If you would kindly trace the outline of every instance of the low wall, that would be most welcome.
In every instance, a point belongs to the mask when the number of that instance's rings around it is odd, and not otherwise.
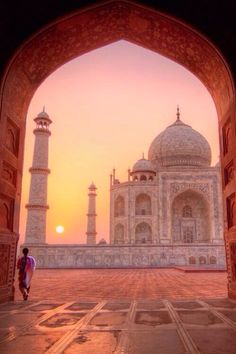
[[[225,249],[224,245],[207,245],[205,244],[191,245],[182,244],[173,246],[167,245],[98,245],[95,246],[66,244],[61,245],[55,244],[51,245],[47,244],[40,245],[30,244],[25,244],[20,247],[28,247],[31,255],[35,257],[37,264],[37,268],[128,268],[161,267],[193,265],[194,260],[196,265],[209,265],[221,267],[225,267]]]

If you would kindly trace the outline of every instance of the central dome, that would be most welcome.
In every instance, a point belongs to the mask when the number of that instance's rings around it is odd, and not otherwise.
[[[157,167],[173,167],[177,166],[202,167],[210,166],[211,162],[211,150],[207,141],[200,133],[193,129],[188,125],[183,123],[179,118],[179,112],[177,112],[177,119],[175,123],[169,126],[153,140],[149,148],[148,157]]]

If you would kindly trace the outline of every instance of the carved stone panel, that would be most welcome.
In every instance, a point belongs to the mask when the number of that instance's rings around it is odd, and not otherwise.
[[[232,279],[234,282],[236,279],[236,242],[231,242],[230,245],[230,253],[231,263]]]
[[[232,179],[233,181],[234,175],[234,164],[232,160],[225,168],[224,171],[224,175],[225,185],[227,185]]]
[[[196,183],[180,182],[175,182],[170,184],[170,193],[172,198],[177,194],[189,189],[190,190],[194,190],[203,194],[204,194],[208,199],[210,194],[209,189],[209,184],[207,183]]]
[[[196,224],[195,220],[187,219],[181,221],[181,238],[182,242],[187,243],[192,243],[196,241]]]
[[[13,210],[14,200],[3,195],[0,195],[0,230],[7,230],[12,231],[13,229]]]
[[[10,256],[10,245],[4,244],[0,244],[0,257],[1,261],[0,274],[0,286],[3,286],[7,284],[8,276],[9,262]]]
[[[223,141],[223,152],[225,156],[227,154],[229,150],[232,145],[232,129],[230,120],[229,118],[223,127],[222,131]]]
[[[5,145],[9,151],[10,151],[16,156],[18,155],[19,143],[19,133],[20,129],[14,124],[12,120],[8,118],[7,120],[6,135]]]
[[[228,197],[227,198],[226,203],[227,201],[227,212],[228,228],[230,228],[235,225],[236,225],[236,207],[235,192]]]
[[[2,175],[1,173],[2,178],[15,187],[16,185],[16,181],[17,173],[16,169],[7,163],[5,162],[3,162]]]

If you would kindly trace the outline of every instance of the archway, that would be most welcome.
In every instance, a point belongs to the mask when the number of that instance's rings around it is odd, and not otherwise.
[[[137,196],[135,202],[135,215],[150,215],[152,214],[151,199],[149,195],[142,193]]]
[[[124,244],[124,237],[125,232],[124,225],[120,223],[115,226],[114,235],[114,244]]]
[[[124,39],[159,53],[171,59],[184,66],[200,79],[211,93],[215,103],[219,120],[222,171],[223,177],[224,208],[226,221],[225,232],[225,241],[227,256],[229,280],[229,293],[230,297],[236,297],[236,220],[235,216],[236,182],[232,175],[235,168],[236,158],[235,103],[235,90],[230,71],[219,51],[205,38],[193,29],[180,21],[153,10],[125,0],[114,0],[83,10],[61,19],[44,28],[21,47],[15,54],[8,66],[1,83],[0,149],[0,175],[1,181],[0,210],[4,204],[7,212],[0,226],[0,253],[4,262],[1,268],[0,279],[1,294],[0,301],[12,299],[14,294],[13,284],[15,260],[18,237],[20,199],[26,112],[30,101],[36,89],[49,74],[68,61],[91,50],[118,40]]]
[[[210,209],[208,203],[200,193],[190,190],[186,190],[176,196],[172,203],[171,217],[172,221],[172,232],[173,242],[178,243],[190,243],[199,242],[201,243],[210,242],[211,238],[210,217]]]
[[[114,213],[115,217],[124,216],[125,214],[125,202],[123,197],[122,196],[118,196],[115,201],[114,209]]]
[[[151,244],[152,242],[152,231],[151,227],[148,223],[144,222],[142,222],[138,224],[135,229],[135,244]]]

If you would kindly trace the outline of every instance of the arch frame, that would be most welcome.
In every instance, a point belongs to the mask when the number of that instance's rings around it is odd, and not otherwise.
[[[34,93],[41,83],[54,71],[62,65],[78,56],[100,47],[122,39],[156,52],[182,65],[200,79],[209,91],[215,103],[219,121],[222,172],[223,184],[225,231],[225,242],[229,281],[228,286],[229,296],[236,298],[236,266],[235,262],[236,252],[236,231],[235,216],[232,223],[232,215],[228,213],[229,206],[236,201],[236,178],[226,179],[231,165],[234,171],[236,167],[236,137],[235,120],[236,116],[235,95],[235,85],[229,67],[219,50],[206,38],[190,26],[175,18],[134,2],[125,0],[112,0],[83,9],[55,21],[43,28],[33,36],[18,49],[10,61],[1,80],[0,94],[1,98],[0,116],[0,202],[7,200],[9,208],[13,210],[7,230],[0,229],[0,255],[8,254],[0,274],[0,302],[14,298],[14,275],[16,251],[19,234],[19,218],[25,125],[28,106]],[[18,145],[15,153],[10,152],[6,145],[6,133],[9,127],[13,127],[16,140]],[[10,173],[15,175],[16,181],[7,181],[2,171],[6,167]],[[228,138],[230,129],[231,143],[227,152],[224,143]]]
[[[152,216],[153,212],[152,210],[153,208],[152,195],[151,193],[147,191],[148,192],[141,192],[136,194],[135,199],[135,216]]]
[[[137,244],[152,244],[153,242],[153,235],[152,224],[149,222],[145,220],[146,221],[141,221],[136,222],[135,229],[135,234],[134,243]],[[146,241],[144,242],[136,242],[140,239],[138,237],[140,234],[140,228],[141,226],[145,226],[146,229],[146,233],[148,230],[148,237],[146,238],[144,238],[142,239]],[[147,241],[149,242],[146,242]]]
[[[212,208],[209,202],[202,193],[193,189],[186,189],[179,193],[177,193],[171,202],[171,235],[178,235],[177,242],[188,243],[201,242],[211,242],[213,238],[214,222],[211,224],[210,220],[212,220]],[[185,233],[184,229],[192,229],[192,241],[185,241],[184,233]],[[183,215],[183,209],[187,206],[191,208],[192,213],[191,217],[187,217]],[[202,239],[198,237],[204,234],[208,234],[208,239]],[[196,215],[197,211],[203,210],[204,207],[204,212],[201,211],[200,215]],[[179,214],[174,214],[175,209],[179,210]],[[175,206],[179,204],[178,208]],[[191,203],[189,200],[191,197]],[[175,230],[176,226],[178,228]],[[173,242],[176,242],[174,239]]]
[[[124,217],[126,213],[126,205],[125,196],[121,195],[123,194],[119,194],[115,197],[114,202],[114,217]]]

